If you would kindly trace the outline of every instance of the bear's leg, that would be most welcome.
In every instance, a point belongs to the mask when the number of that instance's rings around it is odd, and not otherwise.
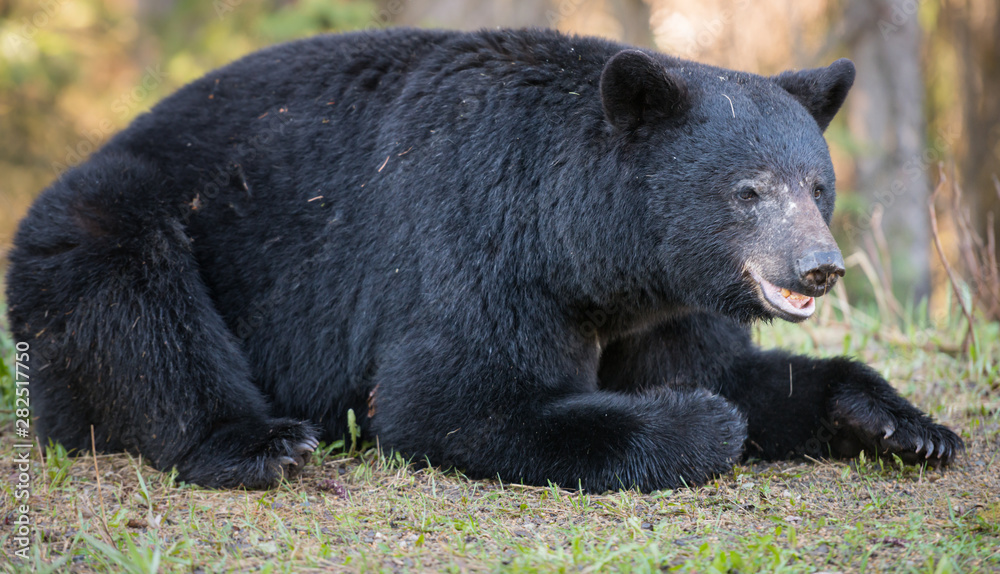
[[[519,364],[499,359],[495,349],[476,347],[430,334],[400,344],[384,361],[377,375],[372,429],[383,445],[419,460],[459,468],[472,477],[495,478],[544,486],[551,482],[567,488],[581,488],[594,492],[633,487],[646,491],[702,483],[717,474],[727,472],[740,457],[745,436],[745,422],[735,407],[727,401],[704,390],[676,391],[665,388],[641,394],[616,393],[597,390],[594,373],[541,371],[539,364],[518,355]]]
[[[757,351],[746,355],[735,363],[733,375],[720,380],[719,393],[740,405],[750,421],[751,430],[748,454],[767,459],[776,459],[805,454],[853,457],[863,450],[878,456],[896,455],[909,465],[926,461],[935,466],[949,463],[964,447],[962,439],[949,429],[938,424],[898,394],[889,383],[872,368],[848,358],[814,359],[778,351]]]
[[[251,382],[249,368],[237,342],[218,313],[201,278],[183,226],[169,213],[157,213],[158,183],[163,180],[155,170],[130,157],[101,157],[88,163],[42,197],[23,224],[32,230],[19,238],[12,254],[8,287],[11,323],[15,336],[36,350],[31,372],[39,438],[57,440],[73,450],[90,451],[92,426],[97,450],[106,452],[125,450],[142,455],[158,469],[178,468],[180,479],[206,486],[259,488],[273,485],[318,445],[309,423],[270,417],[267,400]],[[73,199],[58,197],[72,185]]]
[[[602,359],[600,373],[603,387],[621,390],[641,390],[664,384],[677,388],[699,387],[716,392],[736,404],[748,419],[747,454],[773,460],[801,454],[853,457],[863,449],[875,455],[897,455],[909,464],[926,460],[933,464],[948,463],[964,447],[961,439],[954,432],[936,423],[896,393],[888,382],[868,366],[846,358],[814,359],[778,351],[761,351],[752,344],[747,328],[721,316],[694,313],[644,335],[611,344]]]

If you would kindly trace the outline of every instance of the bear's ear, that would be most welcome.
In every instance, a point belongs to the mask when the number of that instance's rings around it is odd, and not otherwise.
[[[799,101],[815,119],[821,130],[825,130],[843,103],[854,81],[855,69],[853,62],[847,59],[839,59],[828,67],[797,71],[786,71],[772,78],[776,83]]]
[[[688,94],[686,85],[682,79],[669,73],[663,65],[647,54],[638,50],[624,50],[609,59],[605,65],[600,78],[600,90],[603,107],[607,121],[620,130],[632,130],[642,124],[683,113],[688,104]]]

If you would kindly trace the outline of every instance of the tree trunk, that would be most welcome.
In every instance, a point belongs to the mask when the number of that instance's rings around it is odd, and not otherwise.
[[[921,66],[921,32],[914,1],[912,11],[908,3],[891,0],[849,0],[846,14],[849,46],[858,71],[848,110],[849,128],[863,150],[857,159],[855,179],[858,190],[868,201],[868,207],[860,219],[858,242],[863,242],[872,229],[872,215],[883,210],[882,224],[891,256],[891,275],[897,295],[913,295],[916,302],[930,294],[930,238],[927,202],[930,190],[925,152],[924,87]]]
[[[955,34],[963,72],[964,85],[963,112],[963,130],[967,147],[960,163],[964,195],[970,206],[976,230],[984,240],[987,236],[987,214],[993,212],[995,236],[1000,240],[1000,199],[992,178],[1000,175],[1000,9],[994,4],[995,0],[961,0],[962,7],[955,20]]]

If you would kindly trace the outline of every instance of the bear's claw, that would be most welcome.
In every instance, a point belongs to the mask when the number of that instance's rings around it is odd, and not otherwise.
[[[296,445],[294,449],[296,453],[311,452],[316,450],[319,445],[319,441],[314,437],[307,437],[306,439]]]
[[[885,456],[897,455],[905,464],[916,464],[927,460],[932,466],[949,465],[958,453],[964,451],[964,441],[950,429],[936,423],[929,417],[897,397],[883,397],[866,393],[845,393],[836,399],[832,413],[837,424],[854,438],[861,448]]]

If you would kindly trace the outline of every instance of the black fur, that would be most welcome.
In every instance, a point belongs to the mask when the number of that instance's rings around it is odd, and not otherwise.
[[[962,441],[906,403],[873,370],[845,359],[817,360],[754,349],[743,325],[780,315],[766,303],[747,270],[763,272],[778,287],[797,288],[794,260],[806,246],[827,240],[834,178],[821,130],[846,96],[849,63],[773,79],[701,65],[596,39],[569,37],[547,31],[438,32],[396,30],[315,38],[263,50],[192,83],[140,117],[83,165],[68,172],[41,195],[18,230],[8,278],[11,326],[44,363],[33,382],[41,438],[88,450],[92,424],[100,450],[139,452],[161,470],[177,466],[182,479],[208,486],[265,488],[301,464],[317,441],[342,437],[352,408],[363,430],[387,447],[477,476],[601,490],[632,486],[645,490],[699,483],[725,470],[744,453],[775,459],[809,451],[851,456],[861,447],[915,457],[920,445],[943,446],[937,461],[951,460]]]
[[[796,72],[783,72],[774,78],[775,82],[799,100],[802,104],[815,118],[821,129],[824,131],[844,102],[855,78],[855,69],[853,63],[846,59],[839,59],[827,68],[821,68]]]

